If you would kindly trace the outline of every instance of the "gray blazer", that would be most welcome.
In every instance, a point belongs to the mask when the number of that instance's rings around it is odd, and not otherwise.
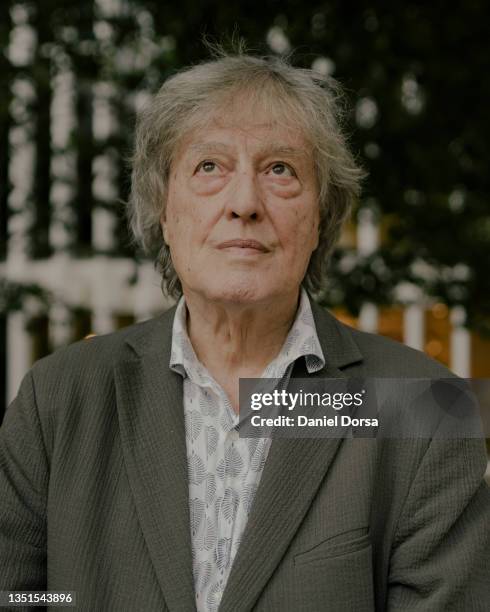
[[[72,590],[77,592],[78,609],[90,611],[195,611],[189,519],[187,471],[181,377],[169,370],[173,308],[160,317],[111,334],[76,343],[36,363],[23,381],[17,399],[10,405],[0,432],[0,590]],[[249,519],[218,612],[273,611],[362,612],[388,610],[419,612],[488,610],[490,605],[489,521],[490,493],[483,481],[486,459],[482,439],[437,440],[387,440],[355,439],[274,439]],[[384,338],[352,330],[312,303],[317,329],[327,362],[317,376],[449,377],[450,372],[420,353]]]

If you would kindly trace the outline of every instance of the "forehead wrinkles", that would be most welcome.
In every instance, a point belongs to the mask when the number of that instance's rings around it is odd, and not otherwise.
[[[227,92],[218,91],[212,96],[202,101],[178,128],[180,135],[176,135],[176,145],[174,149],[174,158],[190,143],[198,131],[210,130],[217,128],[240,128],[247,129],[243,126],[269,128],[280,127],[285,129],[288,133],[296,132],[308,146],[313,150],[315,139],[304,111],[298,100],[268,83],[264,89],[244,88],[235,89]]]
[[[279,142],[264,141],[263,138],[257,137],[257,146],[253,151],[260,157],[271,155],[285,156],[289,158],[294,158],[301,159],[308,155],[308,151],[304,145],[305,143],[303,139],[295,145],[291,145]],[[192,154],[221,153],[225,154],[233,152],[236,148],[232,145],[218,140],[216,141],[211,140],[207,141],[190,142],[187,150]]]
[[[255,121],[247,124],[239,117],[231,117],[215,116],[209,122],[188,132],[181,139],[177,151],[176,158],[180,158],[184,155],[194,157],[203,154],[229,154],[236,153],[243,143],[250,153],[259,158],[274,155],[296,160],[311,160],[314,154],[312,145],[305,137],[304,132],[296,126],[289,125],[285,126],[281,123],[274,121],[259,122]]]

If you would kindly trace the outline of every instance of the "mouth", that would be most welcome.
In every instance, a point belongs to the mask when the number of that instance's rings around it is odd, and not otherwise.
[[[255,240],[251,239],[232,239],[218,244],[217,248],[221,250],[228,249],[243,249],[244,251],[261,252],[265,253],[269,251],[263,244]]]

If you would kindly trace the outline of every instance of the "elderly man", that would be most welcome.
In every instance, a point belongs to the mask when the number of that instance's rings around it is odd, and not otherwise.
[[[136,239],[157,259],[165,291],[179,300],[176,306],[156,319],[73,345],[37,363],[24,379],[17,397],[7,412],[0,439],[0,590],[74,591],[81,610],[260,611],[464,611],[488,609],[489,492],[482,480],[486,462],[481,439],[299,439],[247,438],[239,435],[239,378],[274,378],[286,385],[294,378],[411,377],[448,377],[451,373],[423,355],[386,339],[349,329],[315,304],[311,297],[323,284],[326,263],[362,177],[349,152],[340,129],[335,83],[310,71],[292,68],[284,60],[230,55],[187,69],[167,80],[142,114],[137,127],[129,214]]]

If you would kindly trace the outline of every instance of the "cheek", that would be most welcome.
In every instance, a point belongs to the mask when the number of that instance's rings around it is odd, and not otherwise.
[[[180,216],[181,204],[176,194],[175,186],[171,180],[168,192],[165,208],[164,220],[168,237],[168,242],[172,243],[175,234],[180,222]]]
[[[318,241],[318,237],[319,219],[317,214],[307,210],[302,210],[298,208],[294,210],[293,221],[290,228],[290,235],[291,241],[295,243],[298,251],[305,252],[308,257],[311,251],[316,248]]]
[[[167,211],[166,223],[168,239],[168,242],[175,256],[182,260],[194,257],[191,253],[200,249],[207,238],[213,226],[213,219],[206,213],[206,209],[195,204],[189,206],[185,201],[181,201],[178,206],[170,207]]]
[[[187,198],[179,196],[174,192],[169,193],[169,199],[166,210],[166,224],[169,235],[170,241],[176,244],[183,239],[189,233],[189,229],[193,227],[192,215],[192,211],[186,202],[190,201]]]
[[[165,238],[167,243],[173,248],[178,244],[178,240],[181,233],[181,217],[179,213],[175,213],[171,210],[167,210],[166,216],[166,220],[165,224],[166,228]]]

